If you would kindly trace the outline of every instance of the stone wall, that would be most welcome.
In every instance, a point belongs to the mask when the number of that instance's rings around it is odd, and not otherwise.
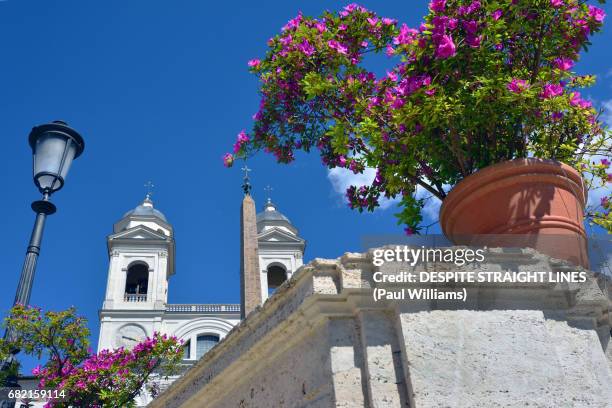
[[[263,407],[487,407],[612,407],[612,347],[610,343],[610,312],[609,282],[592,276],[584,283],[467,284],[468,301],[374,301],[372,292],[382,284],[375,284],[372,278],[374,272],[392,273],[407,266],[391,263],[375,268],[370,254],[347,254],[336,260],[315,260],[302,268],[261,307],[257,309],[190,370],[152,403],[151,407]],[[530,250],[493,250],[488,251],[484,264],[466,267],[492,271],[567,271],[576,269]],[[439,263],[419,266],[414,269],[429,271],[461,270],[453,265]],[[453,290],[458,284],[450,283],[438,289]],[[410,284],[411,287],[434,287],[426,284]]]

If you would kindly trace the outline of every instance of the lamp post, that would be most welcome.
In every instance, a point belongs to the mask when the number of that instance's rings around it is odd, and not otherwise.
[[[40,250],[46,217],[56,212],[56,207],[50,200],[50,196],[64,186],[65,180],[73,160],[80,156],[84,149],[84,141],[80,134],[60,120],[34,127],[29,136],[29,143],[32,149],[33,157],[33,176],[34,182],[42,195],[42,199],[32,202],[31,207],[36,214],[36,217],[15,297],[14,304],[21,304],[25,305],[29,303],[37,261]],[[3,362],[2,369],[8,369],[16,361],[15,356],[20,350],[13,350],[10,358]],[[8,387],[17,385],[16,378],[9,378],[6,382]],[[4,335],[4,340],[11,340],[14,334],[8,329]]]

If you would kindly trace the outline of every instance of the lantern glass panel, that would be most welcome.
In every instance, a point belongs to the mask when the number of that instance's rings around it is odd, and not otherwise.
[[[62,183],[57,180],[59,176],[65,178],[77,151],[76,146],[71,139],[60,133],[49,132],[40,136],[36,142],[34,158],[34,175],[37,179],[41,189],[53,192],[61,187]]]

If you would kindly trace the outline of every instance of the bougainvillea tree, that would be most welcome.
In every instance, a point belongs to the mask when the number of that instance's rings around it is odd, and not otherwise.
[[[16,305],[4,323],[13,333],[11,344],[0,340],[0,351],[16,349],[39,358],[48,357],[46,364],[36,367],[32,372],[39,380],[39,389],[56,390],[64,397],[50,400],[44,407],[127,407],[134,406],[134,400],[145,387],[149,386],[151,375],[166,376],[174,374],[182,357],[182,346],[176,338],[157,333],[130,349],[103,350],[97,354],[91,354],[88,337],[89,331],[86,326],[86,320],[76,315],[74,308],[59,312],[50,311],[43,313],[40,308]]]
[[[261,80],[261,100],[251,132],[240,132],[232,153],[224,155],[225,166],[230,166],[238,158],[245,158],[261,150],[274,154],[280,163],[293,162],[295,150],[318,150],[324,165],[330,168],[341,167],[358,174],[372,167],[377,174],[370,185],[350,187],[346,193],[351,208],[373,210],[381,197],[401,197],[399,219],[409,233],[418,230],[423,202],[415,193],[420,189],[442,200],[454,184],[483,167],[510,159],[530,156],[563,161],[578,168],[593,189],[612,181],[607,171],[612,147],[609,133],[599,119],[599,114],[580,91],[595,81],[593,76],[576,74],[573,70],[580,51],[588,47],[590,36],[601,29],[605,14],[602,9],[580,0],[433,0],[421,26],[411,27],[354,4],[348,5],[338,13],[326,12],[316,19],[300,14],[285,25],[280,33],[268,41],[269,50],[264,58],[249,61],[250,70]],[[390,59],[386,75],[377,75],[367,68],[367,55],[384,52]],[[593,212],[596,221],[610,229],[609,198],[603,198],[598,212]]]

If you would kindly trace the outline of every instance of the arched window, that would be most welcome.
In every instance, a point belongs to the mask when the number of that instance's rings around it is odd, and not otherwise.
[[[267,273],[268,293],[271,294],[284,282],[287,280],[287,273],[284,267],[277,265],[270,265],[267,269]]]
[[[129,266],[127,273],[125,289],[125,301],[146,301],[146,296],[148,289],[148,281],[149,269],[147,264],[143,263],[137,263]]]
[[[207,334],[207,335],[197,335],[196,352],[196,359],[200,358],[219,342],[219,336]]]

